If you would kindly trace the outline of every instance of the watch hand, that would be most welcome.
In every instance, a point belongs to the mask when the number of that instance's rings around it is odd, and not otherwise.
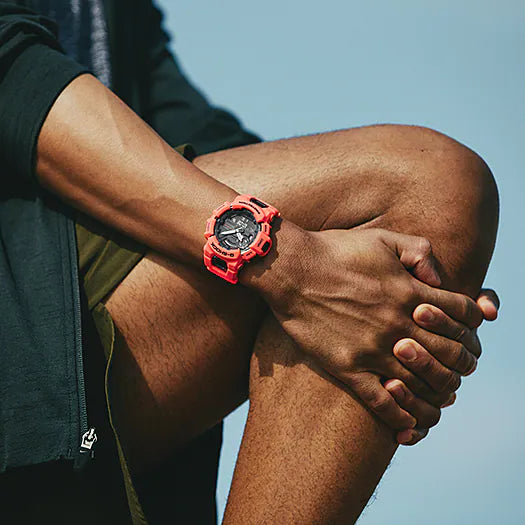
[[[227,235],[237,233],[238,230],[236,229],[232,229],[234,230],[231,230],[220,232],[220,235]]]
[[[236,233],[237,237],[239,240],[240,241],[244,240],[243,239],[243,236],[237,231]]]

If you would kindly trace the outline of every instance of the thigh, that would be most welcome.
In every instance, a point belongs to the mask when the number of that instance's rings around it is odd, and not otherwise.
[[[247,398],[250,353],[265,310],[264,304],[247,289],[232,286],[210,275],[165,259],[155,254],[147,254],[106,300],[105,305],[113,320],[116,329],[113,360],[109,379],[112,411],[128,457],[136,471],[160,461],[216,424]]]
[[[461,288],[463,282],[481,281],[486,271],[489,258],[485,255],[492,252],[497,225],[497,191],[491,172],[482,159],[470,149],[447,136],[432,130],[415,126],[379,125],[344,130],[253,145],[215,153],[197,158],[195,162],[199,168],[241,193],[251,193],[275,205],[286,218],[307,229],[318,230],[335,228],[380,227],[426,237],[432,242],[433,251],[441,265],[442,279],[448,286]],[[471,265],[478,257],[479,265]]]
[[[343,225],[352,226],[367,222],[392,210],[400,210],[400,216],[409,208],[420,210],[419,204],[429,207],[441,193],[445,199],[461,180],[457,173],[463,168],[457,164],[470,154],[474,160],[476,155],[454,140],[433,130],[413,126],[377,125],[280,140],[226,150],[198,157],[193,162],[202,170],[241,193],[251,192],[267,200],[279,208],[285,217],[307,229],[339,228]],[[455,164],[458,170],[449,169]]]

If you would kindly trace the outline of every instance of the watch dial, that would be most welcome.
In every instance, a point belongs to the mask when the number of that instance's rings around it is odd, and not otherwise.
[[[243,209],[239,210],[230,210],[226,212],[216,221],[214,234],[217,238],[220,245],[225,248],[231,250],[235,249],[246,250],[254,241],[257,235],[260,230],[260,226],[255,219],[254,215],[248,210]]]

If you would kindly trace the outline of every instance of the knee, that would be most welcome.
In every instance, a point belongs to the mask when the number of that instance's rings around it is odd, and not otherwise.
[[[495,243],[499,211],[499,201],[497,187],[491,171],[484,160],[468,147],[437,131],[428,128],[416,126],[387,125],[375,127],[375,132],[386,147],[387,168],[395,177],[391,178],[394,190],[387,193],[398,211],[396,218],[400,230],[424,236],[430,239],[435,253],[443,264],[443,271],[448,274],[445,279],[448,285],[474,293],[481,284],[489,263]]]
[[[484,219],[496,223],[498,215],[498,194],[496,184],[491,171],[483,159],[471,149],[441,132],[423,126],[386,124],[360,128],[362,140],[367,146],[362,150],[367,152],[365,164],[368,170],[382,174],[379,178],[384,190],[386,185],[390,185],[389,199],[416,196],[426,207],[433,203],[443,206],[442,211],[447,212],[451,207],[475,209],[484,209]],[[373,159],[373,166],[370,166],[367,159]],[[355,149],[355,143],[350,145]]]
[[[430,172],[438,179],[434,180],[435,187],[441,190],[449,190],[463,195],[470,200],[473,206],[483,204],[492,214],[497,215],[499,206],[497,187],[494,177],[490,169],[481,156],[465,145],[454,139],[442,133],[429,128],[415,126],[411,126],[414,133],[419,135],[419,145],[423,154],[428,152],[429,160],[436,168]]]
[[[410,131],[418,136],[417,142],[428,167],[424,174],[415,173],[413,177],[421,179],[426,191],[430,193],[431,200],[426,200],[436,207],[434,215],[448,236],[449,246],[447,257],[462,278],[474,283],[474,289],[481,283],[486,272],[495,244],[499,213],[499,199],[497,187],[493,174],[484,159],[468,147],[441,133],[427,128],[416,127]]]

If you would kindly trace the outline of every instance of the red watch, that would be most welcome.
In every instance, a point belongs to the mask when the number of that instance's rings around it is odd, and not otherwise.
[[[207,220],[205,236],[207,241],[204,247],[204,262],[208,270],[231,283],[238,283],[238,272],[245,262],[249,261],[257,255],[264,256],[268,253],[272,245],[272,241],[270,236],[271,224],[274,218],[280,216],[279,210],[250,195],[239,195],[231,202],[226,202],[214,211],[213,215]]]

